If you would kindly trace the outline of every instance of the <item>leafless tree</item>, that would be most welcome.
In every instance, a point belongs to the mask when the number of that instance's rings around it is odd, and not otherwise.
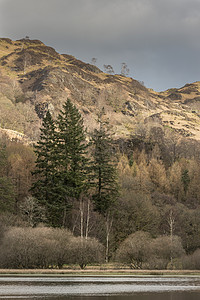
[[[96,66],[97,60],[97,58],[93,57],[91,60],[91,64],[95,66]]]
[[[126,76],[130,75],[129,74],[129,70],[130,71],[126,63],[124,61],[121,65],[121,75]]]
[[[109,75],[114,74],[114,70],[112,66],[110,65],[105,65],[104,63],[104,72],[109,74],[111,74]]]

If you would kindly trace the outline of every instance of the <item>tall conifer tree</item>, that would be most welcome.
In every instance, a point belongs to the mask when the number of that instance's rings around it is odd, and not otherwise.
[[[112,226],[112,209],[115,202],[118,197],[119,191],[118,187],[117,178],[115,156],[113,150],[113,141],[111,133],[107,122],[103,121],[104,110],[99,116],[98,123],[99,128],[95,129],[92,137],[93,151],[92,170],[93,168],[93,182],[95,189],[93,196],[94,203],[97,211],[105,217],[106,225],[106,262],[108,262],[109,240],[110,231]]]
[[[59,194],[57,194],[57,184],[58,182],[56,174],[57,174],[57,168],[56,145],[56,127],[51,115],[48,110],[46,115],[43,120],[40,137],[38,142],[35,146],[36,161],[36,165],[35,170],[33,174],[36,179],[31,189],[33,195],[37,198],[38,202],[45,206],[47,211],[47,217],[50,224],[54,226],[57,226],[59,222],[59,218],[60,210],[62,209]]]
[[[111,133],[110,134],[108,123],[103,121],[103,117],[101,113],[98,120],[99,128],[94,130],[92,137],[93,151],[92,170],[93,168],[93,183],[95,187],[95,191],[93,195],[93,199],[95,204],[96,210],[101,214],[105,216],[107,212],[112,206],[112,205],[116,200],[118,196],[118,189],[116,167],[116,162],[114,158],[115,156],[113,150],[113,141]]]
[[[38,177],[32,188],[33,194],[47,209],[49,223],[54,226],[61,226],[65,227],[67,224],[67,213],[71,206],[73,199],[80,199],[87,189],[87,171],[86,169],[88,161],[86,157],[87,153],[87,146],[84,127],[82,118],[76,107],[72,103],[69,99],[68,99],[58,117],[57,127],[55,125],[49,112],[44,119],[40,138],[38,143],[35,147],[35,152],[37,156],[36,163],[36,168],[33,174]]]
[[[84,130],[83,120],[78,110],[72,102],[68,99],[59,115],[58,120],[58,125],[57,144],[59,152],[58,154],[59,160],[59,168],[58,175],[63,192],[65,196],[65,201],[68,202],[73,199],[81,200],[88,187],[87,176],[88,166],[87,151],[88,144],[86,141],[85,128]],[[62,222],[65,222],[64,218]]]
[[[86,182],[87,173],[86,168],[88,160],[86,157],[88,144],[87,145],[85,132],[83,122],[81,115],[76,107],[72,103],[69,99],[68,99],[59,115],[58,120],[58,125],[57,144],[59,152],[58,154],[60,165],[59,170],[60,178],[62,178],[63,186],[65,189],[66,194],[75,198],[79,198],[80,194],[83,192],[87,185]]]

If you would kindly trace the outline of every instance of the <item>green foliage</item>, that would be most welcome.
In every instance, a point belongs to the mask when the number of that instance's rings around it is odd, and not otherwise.
[[[112,206],[118,197],[119,193],[119,189],[117,181],[116,165],[115,156],[113,149],[113,142],[111,133],[109,131],[109,127],[107,123],[103,121],[103,115],[100,115],[98,122],[99,128],[94,130],[92,137],[92,143],[93,147],[92,156],[92,165],[93,177],[92,179],[95,190],[93,197],[96,209],[100,214],[106,215],[106,213]]]
[[[127,191],[122,191],[121,195],[117,204],[115,219],[113,226],[114,228],[115,240],[117,244],[125,238],[132,233],[136,231],[146,231],[154,235],[158,234],[161,218],[159,212],[156,206],[152,204],[152,203],[148,196],[142,193],[137,193],[132,190],[131,192]]]
[[[189,172],[187,169],[184,169],[182,172],[181,180],[183,184],[184,191],[185,193],[187,192],[190,181]]]
[[[115,155],[116,149],[113,142],[111,131],[103,113],[99,117],[97,127],[94,131],[89,146],[87,144],[85,131],[82,118],[76,107],[68,99],[59,115],[57,120],[53,120],[49,111],[44,119],[40,138],[35,148],[35,157],[32,149],[22,144],[5,140],[1,141],[0,152],[0,214],[7,217],[3,224],[28,224],[33,227],[40,222],[45,222],[54,227],[67,227],[74,230],[77,235],[98,237],[106,249],[106,259],[110,258],[113,253],[128,236],[138,231],[144,231],[154,237],[154,242],[160,250],[159,255],[157,250],[151,256],[151,261],[144,261],[143,267],[162,268],[169,267],[170,247],[163,247],[171,240],[166,237],[170,233],[181,238],[184,249],[188,256],[200,247],[200,170],[198,158],[188,159],[180,158],[174,148],[175,138],[172,144],[159,146],[157,142],[151,147],[145,148],[145,144],[137,144],[127,142],[128,150],[123,140],[123,153]],[[33,185],[32,190],[33,198],[28,191],[33,179],[29,174],[36,156]],[[84,268],[89,241],[86,248],[82,248],[80,264]],[[172,159],[164,159],[170,152],[169,146],[174,150]],[[77,240],[76,245],[77,249],[81,248]],[[93,198],[93,205],[89,202]],[[58,258],[60,262],[65,259]],[[173,212],[171,220],[170,212]],[[134,262],[135,266],[140,264]],[[119,161],[117,167],[117,157]],[[60,267],[63,263],[59,262]]]
[[[48,220],[51,225],[56,226],[66,226],[67,211],[70,209],[72,200],[74,198],[78,199],[82,193],[86,192],[87,188],[87,173],[86,171],[88,159],[86,158],[87,152],[87,146],[82,118],[76,107],[68,99],[59,115],[57,124],[55,124],[49,111],[44,119],[40,138],[35,148],[35,152],[37,156],[36,163],[36,168],[33,174],[39,177],[32,187],[33,195],[37,198],[39,202],[47,208]]]
[[[83,120],[77,108],[73,105],[69,99],[68,99],[59,115],[58,120],[57,145],[57,157],[59,162],[58,177],[61,178],[63,187],[65,190],[65,194],[69,197],[79,198],[81,194],[87,190],[87,175],[86,171],[88,160],[86,156],[87,154],[87,146],[85,132],[83,124]]]
[[[44,205],[47,209],[47,214],[51,225],[55,225],[63,209],[62,205],[62,200],[59,194],[57,194],[57,187],[58,183],[56,177],[57,167],[56,154],[55,125],[50,113],[48,111],[43,121],[43,125],[41,129],[41,133],[40,138],[38,142],[35,146],[35,152],[36,156],[35,169],[33,173],[36,179],[31,189],[32,193],[38,200],[40,204]]]

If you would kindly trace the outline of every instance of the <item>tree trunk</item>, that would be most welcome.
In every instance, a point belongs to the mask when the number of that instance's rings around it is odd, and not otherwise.
[[[89,231],[89,227],[90,215],[90,198],[88,197],[87,209],[87,213],[86,228],[86,234],[85,237],[87,241]]]
[[[83,232],[84,228],[83,230],[84,222],[84,205],[82,196],[80,196],[80,235],[82,240],[83,238],[83,234],[84,234]]]
[[[175,220],[173,215],[173,211],[171,209],[168,222],[170,229],[170,233],[171,249],[170,261],[171,263],[171,268],[173,268],[173,236],[174,226]]]
[[[105,257],[106,263],[108,263],[109,257],[109,251],[110,233],[112,226],[113,219],[110,215],[110,212],[108,212],[106,216],[106,253]]]

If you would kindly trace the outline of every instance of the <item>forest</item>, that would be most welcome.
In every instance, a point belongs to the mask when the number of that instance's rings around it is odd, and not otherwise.
[[[177,155],[173,133],[169,133],[171,143],[162,144],[155,140],[146,142],[140,135],[141,141],[133,139],[131,147],[122,147],[120,142],[115,139],[108,121],[105,117],[103,110],[99,112],[96,128],[91,132],[87,132],[82,118],[77,108],[71,101],[67,100],[57,118],[53,119],[49,111],[44,117],[39,140],[34,146],[9,140],[2,135],[0,142],[0,268],[61,268],[71,265],[79,265],[82,269],[91,264],[98,264],[111,262],[128,266],[134,269],[200,269],[200,169],[198,156]]]

